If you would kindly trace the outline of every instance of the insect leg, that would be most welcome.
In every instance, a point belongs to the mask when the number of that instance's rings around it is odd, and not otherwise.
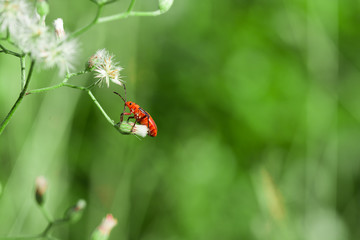
[[[124,112],[121,113],[120,118],[120,122],[123,122],[123,116],[126,115],[130,115],[133,113],[129,113],[125,112],[125,110],[124,108]]]

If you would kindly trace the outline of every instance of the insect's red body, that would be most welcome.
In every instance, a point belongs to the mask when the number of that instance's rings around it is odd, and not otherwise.
[[[136,122],[142,125],[148,126],[149,130],[148,136],[155,137],[157,134],[157,127],[154,120],[153,119],[148,112],[147,112],[138,105],[136,103],[129,101],[128,101],[124,104],[128,107],[130,111],[130,113],[125,113],[125,112],[122,114],[127,115],[134,114],[133,118],[134,117],[136,121]]]

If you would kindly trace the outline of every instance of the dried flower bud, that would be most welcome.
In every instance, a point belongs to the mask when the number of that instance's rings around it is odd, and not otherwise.
[[[121,123],[119,128],[121,132],[121,133],[126,134],[131,134],[139,136],[145,138],[148,133],[149,128],[145,125],[136,124],[131,122],[125,122],[125,121]]]
[[[36,3],[36,8],[37,12],[41,18],[45,18],[48,14],[50,9],[49,6],[48,2],[45,0],[37,0]]]
[[[81,199],[75,204],[77,205],[71,206],[66,212],[65,211],[64,218],[69,220],[71,222],[77,222],[81,217],[83,213],[86,206],[86,201],[82,199]]]
[[[44,196],[46,192],[48,186],[47,181],[44,176],[40,176],[36,178],[36,184],[35,182],[36,188],[35,197],[36,201],[39,205],[43,205],[44,201]]]
[[[104,218],[102,222],[98,228],[96,229],[92,235],[92,240],[107,240],[113,227],[115,227],[117,223],[117,221],[111,214],[107,214],[106,218]]]
[[[63,20],[61,18],[57,18],[59,19],[56,19],[53,23],[55,30],[55,31],[57,38],[61,40],[65,38],[65,32],[63,26]]]
[[[171,7],[173,3],[173,0],[159,0],[159,8],[161,13],[164,13],[168,11]]]

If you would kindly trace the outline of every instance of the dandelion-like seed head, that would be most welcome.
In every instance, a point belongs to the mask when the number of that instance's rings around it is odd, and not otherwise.
[[[61,75],[73,68],[73,63],[75,59],[78,46],[76,39],[68,40],[67,41],[62,19],[57,19],[54,21],[55,35],[45,25],[43,20],[35,11],[31,14],[31,9],[26,0],[0,0],[0,31],[8,30],[15,45],[24,52],[28,54],[39,63],[43,63],[44,68],[58,67]],[[39,1],[38,2],[43,3],[43,1]]]
[[[53,40],[51,43],[43,47],[39,52],[36,57],[38,59],[45,64],[45,67],[50,68],[57,66],[59,69],[60,76],[61,75],[70,70],[73,69],[73,64],[76,54],[78,48],[78,44],[76,40],[72,40],[66,41],[60,43]]]
[[[132,133],[138,136],[143,137],[143,138],[147,136],[149,130],[147,126],[145,125],[143,125],[135,124],[134,129],[133,127]]]
[[[105,84],[108,88],[110,85],[110,81],[116,84],[121,86],[123,85],[123,81],[120,77],[120,72],[123,68],[118,65],[119,64],[114,61],[114,56],[104,49],[100,49],[102,50],[99,50],[89,59],[88,64],[89,68],[94,70],[96,73],[95,77],[99,79],[98,81],[98,85],[101,86]]]
[[[1,0],[0,3],[0,31],[4,31],[9,30],[10,34],[11,33],[15,30],[16,30],[17,26],[23,22],[24,22],[24,18],[25,18],[30,15],[29,13],[29,9],[30,9],[28,4],[27,1],[23,0]]]
[[[135,124],[137,123],[123,121],[120,125],[119,128],[122,134],[132,134],[138,136],[143,137],[143,138],[147,136],[149,130],[147,126],[145,125]]]

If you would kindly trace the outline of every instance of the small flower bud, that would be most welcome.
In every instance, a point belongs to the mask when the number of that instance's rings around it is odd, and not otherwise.
[[[48,14],[50,9],[49,10],[49,5],[47,1],[45,0],[37,0],[36,3],[36,8],[37,12],[41,18],[45,18]]]
[[[139,136],[145,138],[148,133],[148,127],[145,125],[136,124],[131,122],[122,122],[119,128],[122,134],[131,134]]]
[[[66,212],[65,211],[64,218],[69,220],[71,222],[77,222],[81,217],[83,213],[86,206],[86,201],[82,199],[79,199],[75,206],[70,207]]]
[[[40,176],[36,178],[36,183],[35,181],[36,188],[35,197],[36,201],[39,205],[43,205],[44,201],[44,196],[47,190],[48,184],[47,185],[47,181],[44,176]]]
[[[173,3],[173,0],[159,0],[159,8],[161,13],[164,13],[168,11],[171,7]]]
[[[61,18],[57,18],[59,19],[56,19],[53,23],[55,30],[55,31],[57,38],[61,40],[65,38],[65,32],[63,26],[63,20]]]
[[[106,240],[108,239],[112,229],[116,226],[117,222],[117,221],[111,214],[107,214],[106,218],[104,218],[102,222],[98,228],[96,229],[92,235],[91,239],[94,240]]]

